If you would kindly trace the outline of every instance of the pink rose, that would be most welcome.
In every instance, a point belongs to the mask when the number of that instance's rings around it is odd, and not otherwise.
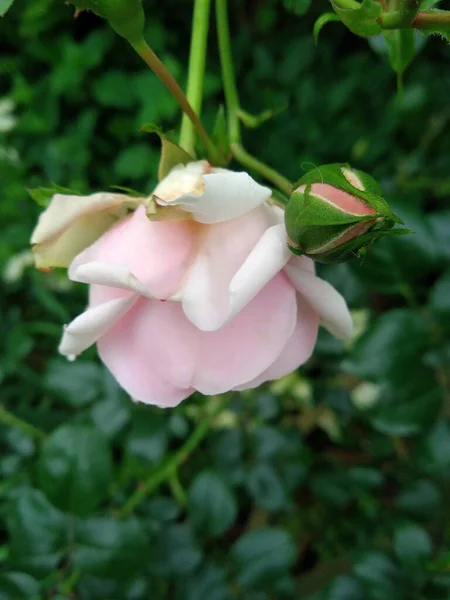
[[[159,184],[150,198],[133,200],[135,211],[125,216],[118,216],[117,203],[112,202],[115,223],[73,258],[69,268],[69,278],[89,284],[89,307],[65,328],[59,351],[69,357],[74,357],[96,342],[100,357],[124,389],[136,400],[164,407],[174,406],[197,390],[207,395],[256,387],[263,382],[281,377],[296,369],[310,357],[315,344],[319,322],[339,338],[351,334],[352,322],[345,301],[331,285],[314,275],[314,263],[308,258],[294,256],[289,252],[281,208],[267,204],[272,192],[246,174],[211,168],[205,161],[177,167]],[[98,219],[98,194],[87,198],[56,196],[40,220],[47,223],[46,235],[40,235],[39,224],[34,235],[44,245],[49,237],[55,242],[59,235],[47,225],[52,221],[53,205],[57,204],[58,224],[61,231],[61,206],[78,202],[89,205],[89,198],[96,199]]]

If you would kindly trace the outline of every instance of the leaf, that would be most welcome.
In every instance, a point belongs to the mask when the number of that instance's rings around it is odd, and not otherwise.
[[[47,390],[54,393],[62,401],[66,404],[73,407],[81,407],[89,404],[98,397],[102,390],[102,385],[104,377],[104,369],[96,363],[81,360],[71,363],[66,360],[60,359],[55,359],[50,361],[45,375],[44,384]]]
[[[51,198],[56,194],[77,195],[81,195],[81,193],[58,185],[53,183],[48,187],[42,187],[29,189],[27,190],[32,199],[41,207],[46,208],[50,202]]]
[[[378,34],[383,30],[377,21],[383,11],[381,5],[373,0],[363,0],[362,4],[358,2],[350,0],[331,0],[333,8],[347,28],[354,33],[361,36],[368,37]]]
[[[211,137],[214,144],[222,156],[227,158],[223,166],[227,166],[229,161],[227,157],[231,157],[231,153],[228,132],[227,119],[225,109],[223,105],[221,105],[218,110],[215,121]]]
[[[422,0],[420,4],[420,10],[426,10],[438,4],[441,0]]]
[[[112,480],[112,462],[111,451],[103,434],[93,426],[89,425],[70,423],[57,428],[46,441],[42,449],[38,464],[38,476],[41,487],[48,497],[57,507],[77,515],[87,515],[94,511],[108,495],[108,487]]]
[[[385,554],[381,552],[372,552],[361,557],[354,567],[354,571],[357,578],[365,591],[364,600],[382,600],[402,598],[403,582],[401,573],[393,561]]]
[[[394,550],[397,556],[404,565],[409,568],[416,569],[425,566],[425,562],[430,558],[432,551],[432,545],[431,540],[427,532],[421,527],[413,523],[407,523],[397,528],[394,533],[393,542]]]
[[[180,581],[179,592],[176,599],[183,600],[233,600],[227,586],[223,570],[212,564],[206,564],[202,569],[191,576]]]
[[[429,480],[423,479],[418,479],[402,490],[398,496],[396,502],[397,508],[409,515],[418,519],[432,520],[439,511],[442,499],[442,495],[439,489],[434,483]]]
[[[225,482],[219,474],[213,471],[203,471],[196,476],[189,490],[189,511],[190,517],[195,528],[201,533],[208,536],[215,537],[225,532],[233,523],[237,515],[238,506],[232,490]]]
[[[149,548],[148,541],[141,524],[137,519],[119,520],[108,518],[91,518],[77,523],[74,535],[75,548],[72,556],[74,568],[78,568],[84,573],[88,573],[113,579],[128,579],[139,574],[147,563]]]
[[[14,0],[0,0],[0,17],[3,17],[13,4]]]
[[[342,22],[338,14],[332,12],[328,12],[323,14],[315,21],[313,29],[313,35],[315,43],[317,44],[319,35],[323,27],[327,24],[331,22]]]
[[[26,569],[31,574],[42,575],[49,573],[56,567],[65,551],[67,542],[67,524],[64,515],[49,503],[42,492],[29,488],[21,490],[19,495],[12,502],[7,514],[8,529],[11,537],[10,554],[11,564],[15,567]]]
[[[186,576],[191,573],[198,567],[202,560],[202,552],[189,527],[183,524],[173,524],[164,528],[160,533],[159,537],[153,540],[151,547],[151,555],[147,557],[149,569],[153,573],[169,577],[172,576]]]
[[[283,0],[283,5],[287,11],[291,12],[298,16],[302,16],[307,13],[312,3],[312,0]]]
[[[161,460],[166,453],[169,439],[168,436],[168,425],[160,410],[143,405],[138,405],[133,407],[133,425],[125,444],[126,453],[128,462],[140,472],[144,475],[148,469],[149,464],[153,464]]]
[[[265,463],[259,463],[250,469],[247,479],[247,486],[257,506],[269,511],[273,511],[280,510],[286,504],[287,496],[284,483],[275,469],[272,465]]]
[[[38,600],[38,596],[40,587],[38,581],[28,574],[19,572],[8,572],[0,575],[0,600]]]
[[[410,374],[422,352],[426,347],[429,333],[428,328],[420,316],[410,309],[393,309],[380,316],[355,344],[349,358],[344,365],[344,369],[361,378],[376,381],[383,379],[395,382],[403,382],[406,376]]]
[[[286,531],[272,527],[266,527],[246,533],[236,541],[231,550],[231,557],[235,564],[237,572],[237,582],[245,588],[261,588],[266,589],[267,585],[288,573],[295,561],[297,550],[294,542]]]

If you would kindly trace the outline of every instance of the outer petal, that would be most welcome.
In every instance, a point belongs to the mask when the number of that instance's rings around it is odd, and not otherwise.
[[[72,359],[93,344],[114,326],[128,311],[138,299],[138,295],[127,295],[127,296],[106,302],[94,308],[90,308],[80,315],[64,328],[64,333],[59,348],[60,353]]]
[[[286,375],[295,370],[308,360],[312,354],[316,341],[318,329],[318,316],[308,303],[299,294],[297,297],[297,306],[298,310],[296,327],[281,353],[272,365],[256,378],[242,385],[235,388],[237,391],[257,387],[265,382],[278,379]]]
[[[318,314],[322,324],[335,336],[339,338],[346,338],[352,335],[353,323],[349,310],[343,297],[327,282],[321,279],[305,269],[300,268],[290,263],[285,268],[286,273],[298,291]]]
[[[76,281],[136,291],[149,297],[166,298],[175,292],[196,249],[196,224],[189,221],[151,221],[147,218],[144,207],[140,206],[132,215],[122,220],[110,229],[92,245],[75,258],[69,269],[69,276]],[[90,298],[93,303],[104,302],[103,293],[101,298]]]
[[[136,305],[98,344],[100,356],[122,386],[134,397],[139,400],[160,405],[173,405],[189,395],[196,389],[206,394],[221,393],[254,378],[270,366],[283,349],[295,326],[296,316],[295,290],[283,274],[279,274],[232,322],[215,332],[201,332],[186,319],[179,303],[163,302],[141,299]]]
[[[181,205],[184,210],[193,214],[195,220],[201,223],[211,224],[236,218],[263,204],[269,199],[272,193],[270,189],[260,185],[246,173],[240,173],[224,170],[219,172],[203,175],[204,189],[197,189],[190,193],[181,193],[177,199],[167,200],[158,195],[158,188],[154,194],[157,198],[157,202],[162,205]]]
[[[193,265],[189,270],[180,292],[184,311],[193,324],[203,331],[212,331],[221,327],[231,315],[231,304],[230,285],[236,275],[265,234],[270,224],[270,215],[265,207],[261,207],[248,214],[236,219],[204,228],[203,236],[200,241],[199,249]],[[253,298],[264,285],[254,289]],[[275,271],[267,280],[274,276]]]
[[[124,214],[128,206],[137,206],[143,199],[129,197],[121,194],[99,193],[88,196],[77,196],[56,194],[48,207],[41,215],[31,238],[36,258],[37,267],[66,267],[76,255],[94,241],[116,221],[118,217]]]

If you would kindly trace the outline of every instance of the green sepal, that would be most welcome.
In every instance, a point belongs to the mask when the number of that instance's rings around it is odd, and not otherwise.
[[[323,27],[327,24],[331,22],[341,22],[340,16],[332,12],[328,12],[321,15],[315,22],[313,28],[313,36],[315,44],[317,45],[319,35]]]
[[[145,23],[145,16],[142,4],[142,0],[69,0],[77,9],[78,11],[89,10],[108,21],[112,28],[120,35],[132,43],[136,43],[142,41]]]
[[[368,37],[379,34],[383,29],[377,20],[382,15],[382,6],[373,0],[365,0],[361,3],[354,0],[330,0],[335,11],[349,30],[359,36]]]
[[[227,119],[225,109],[223,105],[221,105],[218,110],[211,136],[214,144],[219,151],[220,156],[223,157],[223,161],[216,162],[216,166],[225,167],[229,164],[232,158],[232,154],[229,140]]]
[[[376,211],[376,215],[370,216],[389,218],[394,220],[394,222],[400,222],[391,210],[388,204],[381,196],[382,192],[380,185],[369,175],[361,171],[354,169],[349,164],[333,163],[332,164],[322,165],[308,172],[295,184],[295,189],[304,184],[322,183],[326,183],[361,199]],[[343,168],[353,171],[360,179],[365,188],[363,192],[349,183],[342,171]],[[361,220],[365,217],[358,216],[356,220]],[[355,222],[355,218],[345,222]]]
[[[73,195],[82,195],[81,192],[75,191],[58,185],[52,182],[49,187],[40,187],[36,188],[28,189],[27,190],[32,199],[41,207],[46,208],[50,202],[51,198],[56,194]]]
[[[140,127],[140,130],[147,133],[154,133],[159,136],[161,143],[161,155],[158,170],[158,180],[160,181],[165,178],[170,171],[179,164],[185,165],[196,160],[196,159],[189,154],[177,144],[169,139],[168,135],[161,130],[157,125],[150,123],[146,123]]]

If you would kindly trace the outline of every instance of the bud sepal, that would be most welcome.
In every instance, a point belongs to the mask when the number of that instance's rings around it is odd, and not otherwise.
[[[286,229],[291,242],[290,247],[295,254],[306,255],[319,262],[342,262],[365,254],[369,246],[385,235],[398,235],[402,233],[409,233],[409,230],[399,229],[392,230],[394,224],[403,222],[393,212],[382,196],[382,190],[378,183],[366,173],[353,169],[348,164],[329,164],[311,170],[300,179],[286,206],[285,213]]]

